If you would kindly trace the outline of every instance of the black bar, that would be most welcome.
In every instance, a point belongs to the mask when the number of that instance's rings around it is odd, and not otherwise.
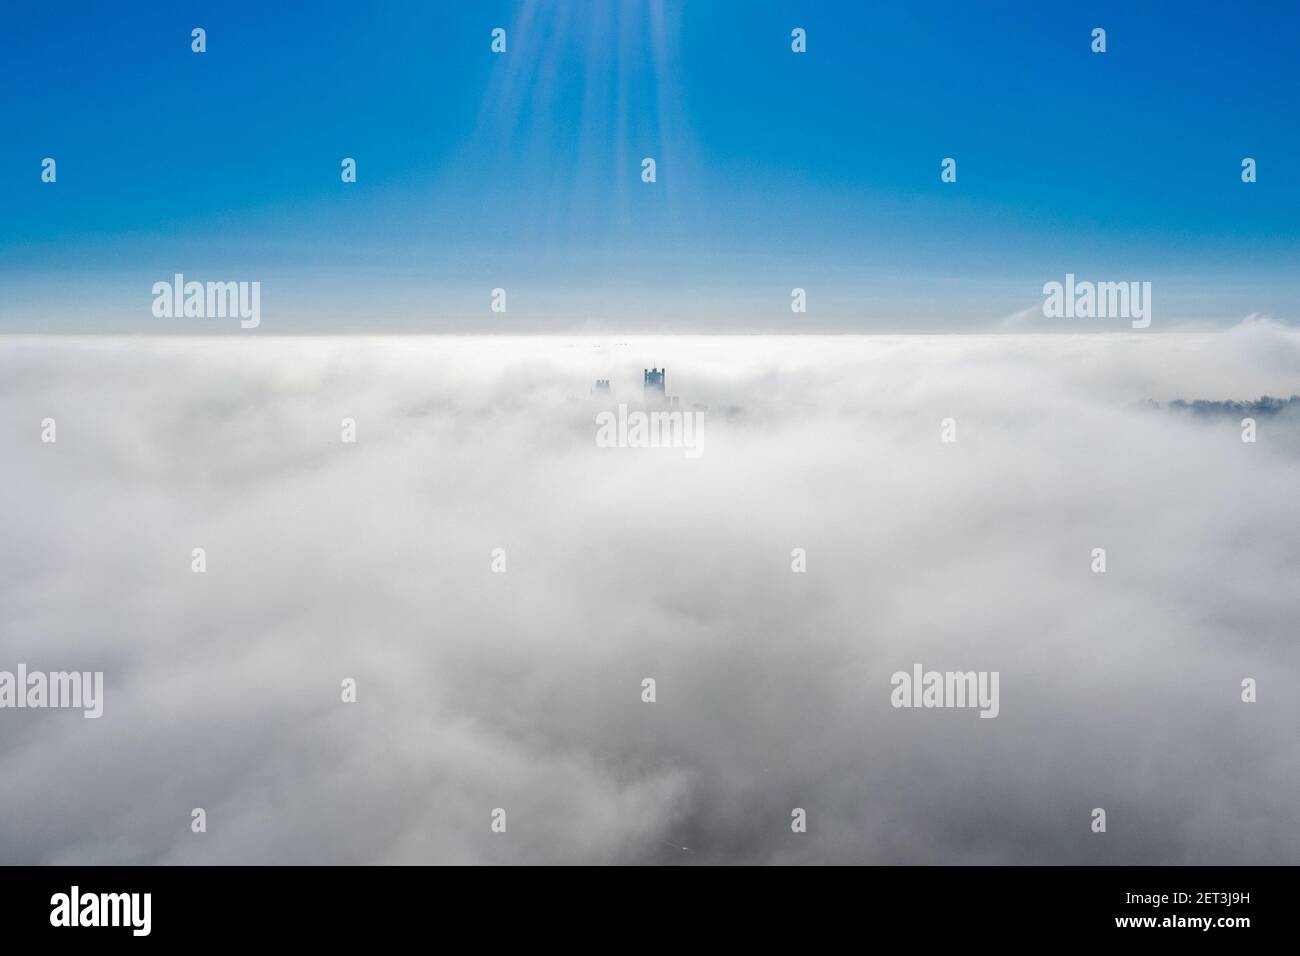
[[[1294,936],[1295,867],[923,867],[674,869],[629,868],[597,873],[578,866],[541,874],[536,868],[286,867],[0,867],[0,915],[7,943],[21,940],[99,942],[232,943],[286,941],[335,945],[346,940],[399,943],[415,934],[450,943],[466,930],[481,942],[523,935],[536,943],[577,937],[667,943],[710,937],[774,941],[787,933],[828,940],[839,934],[883,940],[900,934],[926,947],[937,941],[1004,942],[1109,938],[1180,945],[1201,940],[1221,945]],[[75,885],[86,917],[95,920],[102,894],[149,894],[148,935],[135,935],[144,924],[143,909],[127,909],[119,896],[112,903],[121,913],[118,926],[53,926],[50,917]]]

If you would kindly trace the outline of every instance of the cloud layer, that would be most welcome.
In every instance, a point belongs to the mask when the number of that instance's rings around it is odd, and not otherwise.
[[[1235,417],[1183,415],[1145,401],[1241,401],[1300,392],[1300,334],[1259,320],[1222,334],[884,337],[4,339],[0,344],[0,669],[104,670],[105,714],[0,709],[0,863],[738,862],[767,863],[1300,863],[1297,664],[1300,424],[1291,410],[1259,419],[1257,442],[1243,444]],[[669,393],[708,406],[701,459],[668,449],[596,448],[592,381],[611,377],[615,401],[638,401],[642,367],[667,366]],[[1001,715],[891,708],[889,676],[917,662],[934,669],[1000,671]],[[1090,833],[1092,808],[1107,809],[1108,833]],[[808,573],[791,573],[791,549],[807,549]],[[1244,677],[1259,681],[1258,703],[1240,702]],[[1108,573],[1090,572],[1094,547],[1107,548]],[[956,419],[957,443],[939,442],[941,419]],[[58,442],[40,443],[40,421],[56,419]],[[808,832],[791,833],[792,808],[807,809]],[[208,832],[190,832],[193,807],[207,810]],[[340,702],[340,681],[357,680],[357,703]],[[356,419],[357,443],[340,441],[341,419]],[[194,547],[207,550],[207,573],[190,572]],[[488,827],[495,807],[508,811],[505,835]],[[491,572],[492,549],[506,549],[507,573]],[[641,702],[644,677],[657,680],[657,702]]]

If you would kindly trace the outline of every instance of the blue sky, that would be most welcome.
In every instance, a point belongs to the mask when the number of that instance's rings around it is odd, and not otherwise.
[[[551,0],[547,2],[42,4],[12,0],[0,44],[0,329],[190,332],[192,328],[152,317],[150,285],[183,271],[188,279],[261,281],[264,331],[790,330],[935,331],[995,328],[1005,316],[1041,304],[1043,282],[1064,277],[1153,281],[1157,327],[1199,322],[1231,323],[1252,312],[1300,322],[1300,189],[1291,164],[1300,153],[1300,7],[1293,3],[890,3]],[[790,288],[807,288],[808,314],[790,313]],[[507,288],[508,314],[488,310],[491,288]],[[807,29],[808,53],[790,52],[791,28]],[[1258,160],[1259,182],[1240,182],[1244,156]],[[489,51],[493,27],[507,29],[507,54]],[[357,159],[358,182],[340,182],[342,157]],[[1107,29],[1107,53],[1089,51],[1091,29]],[[958,160],[958,182],[940,182],[942,158]],[[190,52],[190,30],[207,29],[207,53]],[[40,182],[43,157],[58,160],[57,183]],[[644,156],[656,158],[658,182],[640,182]]]

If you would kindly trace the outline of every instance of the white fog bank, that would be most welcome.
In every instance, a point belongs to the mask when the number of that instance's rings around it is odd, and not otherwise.
[[[0,338],[0,669],[104,672],[103,712],[0,708],[0,863],[1300,863],[1300,652],[1300,407],[1258,413],[1254,442],[1242,442],[1242,412],[1170,409],[1171,400],[1251,401],[1300,393],[1300,333],[1259,320],[1220,334],[704,337]],[[702,451],[596,446],[596,412],[642,401],[642,368],[667,368],[667,392],[703,414]],[[891,707],[891,675],[919,664],[933,670],[999,672],[1000,712]],[[791,832],[792,809],[807,811],[807,833]],[[191,832],[192,809],[206,810],[207,832]],[[1091,832],[1094,807],[1106,810],[1106,833]],[[1243,679],[1257,681],[1257,702],[1241,701]],[[506,833],[491,831],[493,809],[507,811]],[[1093,573],[1093,549],[1106,549],[1106,573]],[[346,678],[356,680],[356,703],[340,700]],[[807,572],[791,572],[794,548],[805,552]],[[193,549],[205,549],[206,572],[193,573]],[[655,680],[656,701],[642,702],[643,679]]]

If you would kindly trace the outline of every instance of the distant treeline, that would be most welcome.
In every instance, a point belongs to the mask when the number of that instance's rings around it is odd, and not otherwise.
[[[1255,401],[1224,401],[1194,400],[1189,402],[1181,399],[1169,402],[1167,408],[1203,416],[1229,415],[1270,416],[1293,410],[1300,411],[1300,396],[1293,395],[1288,398],[1276,398],[1266,395]],[[1151,402],[1152,407],[1160,407],[1159,403]]]

